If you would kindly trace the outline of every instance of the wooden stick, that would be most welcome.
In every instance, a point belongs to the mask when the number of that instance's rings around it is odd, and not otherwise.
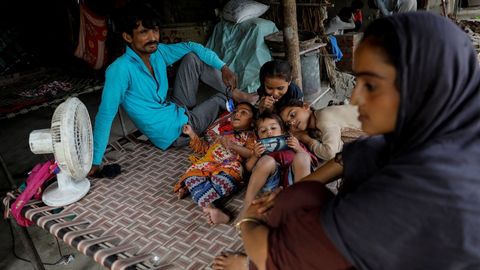
[[[300,59],[299,48],[298,29],[297,24],[296,0],[282,0],[283,13],[284,17],[284,25],[283,34],[284,40],[286,47],[286,52],[288,61],[292,67],[292,74],[294,78],[294,82],[302,89],[302,80]]]

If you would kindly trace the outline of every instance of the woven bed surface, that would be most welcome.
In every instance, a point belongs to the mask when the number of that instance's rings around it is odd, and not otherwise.
[[[92,179],[90,192],[80,201],[67,207],[64,211],[73,212],[91,223],[90,227],[97,227],[102,229],[105,234],[117,236],[124,243],[130,243],[138,247],[138,253],[151,253],[160,257],[160,269],[209,269],[215,256],[226,250],[241,250],[242,246],[240,238],[232,225],[209,225],[201,209],[188,197],[182,200],[177,199],[173,191],[173,186],[179,177],[189,166],[188,156],[190,152],[189,148],[162,151],[154,146],[138,143],[133,151],[124,153],[116,162],[122,166],[122,173],[114,179]],[[243,194],[237,194],[226,205],[227,209],[237,214],[242,204]]]

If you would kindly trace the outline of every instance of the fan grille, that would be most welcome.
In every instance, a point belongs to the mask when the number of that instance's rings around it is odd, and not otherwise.
[[[65,103],[61,103],[56,109],[52,118],[52,122],[51,131],[54,149],[55,152],[55,145],[62,142],[61,131],[60,133],[61,123],[61,118],[63,114],[64,116],[64,111]]]
[[[90,120],[86,107],[76,98],[70,98],[59,106],[56,110],[52,119],[52,125],[51,127],[54,153],[58,164],[61,170],[75,179],[81,179],[85,177],[91,167],[93,148],[93,141]]]

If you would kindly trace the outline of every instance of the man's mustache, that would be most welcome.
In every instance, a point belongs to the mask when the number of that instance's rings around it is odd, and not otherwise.
[[[145,44],[146,46],[151,45],[157,45],[158,43],[158,41],[150,41]]]

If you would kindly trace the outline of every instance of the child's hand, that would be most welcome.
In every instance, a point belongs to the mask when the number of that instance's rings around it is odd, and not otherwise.
[[[231,140],[224,136],[222,136],[221,138],[220,136],[220,140],[219,138],[221,144],[227,149],[231,150],[234,144]]]
[[[254,155],[258,158],[260,158],[265,151],[265,148],[263,144],[259,142],[255,142],[254,149],[253,147]]]
[[[296,137],[292,136],[288,136],[287,140],[287,145],[296,152],[304,152],[304,150],[301,146],[299,141]]]
[[[194,132],[192,127],[189,124],[185,124],[182,129],[183,134],[185,134],[189,136],[190,137],[194,136],[195,134],[195,132]]]
[[[292,135],[298,139],[300,141],[305,144],[307,144],[312,138],[309,136],[307,131],[291,131]]]
[[[267,110],[265,109],[272,110],[274,105],[276,101],[272,96],[265,96],[261,98],[259,104],[259,108],[262,110]]]

